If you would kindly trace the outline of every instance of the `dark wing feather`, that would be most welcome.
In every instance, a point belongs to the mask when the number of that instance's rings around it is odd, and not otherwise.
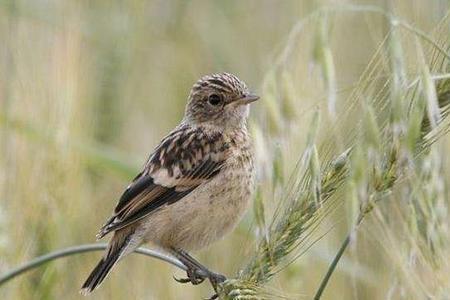
[[[204,134],[202,130],[182,127],[173,132],[161,142],[148,161],[144,169],[127,188],[121,197],[112,216],[99,232],[98,238],[102,237],[108,233],[122,228],[139,220],[162,206],[173,204],[187,195],[200,185],[208,181],[219,173],[228,155],[228,147],[220,134],[210,135]]]
[[[145,190],[153,185],[153,179],[151,176],[145,175],[141,172],[133,181],[127,188],[120,198],[118,203],[115,209],[115,213],[121,210],[126,203],[127,203]]]

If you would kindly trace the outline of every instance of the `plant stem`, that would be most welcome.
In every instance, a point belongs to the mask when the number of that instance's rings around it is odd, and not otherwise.
[[[321,297],[325,289],[341,258],[343,254],[347,248],[351,240],[352,235],[356,232],[358,228],[361,224],[363,220],[366,215],[370,210],[370,204],[366,204],[366,207],[362,208],[360,211],[354,226],[346,238],[343,242],[340,248],[329,267],[327,272],[323,279],[314,297],[314,300],[320,300]]]
[[[104,250],[107,248],[107,244],[86,244],[67,248],[49,253],[38,257],[8,272],[0,277],[0,285],[1,285],[21,274],[28,271],[38,267],[46,263],[56,259],[77,254],[88,252]],[[186,267],[182,263],[176,259],[158,252],[151,250],[143,248],[138,248],[135,252],[140,254],[158,259],[169,263],[185,271],[186,271]]]
[[[344,241],[332,262],[318,289],[314,297],[314,300],[318,300],[321,298],[322,294],[326,287],[336,267],[342,256],[349,244],[351,239],[351,234],[349,234]]]

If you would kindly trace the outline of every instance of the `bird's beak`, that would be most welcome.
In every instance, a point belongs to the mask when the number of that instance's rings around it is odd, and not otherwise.
[[[235,101],[235,103],[237,106],[249,104],[258,100],[260,97],[254,94],[248,94],[243,97]]]

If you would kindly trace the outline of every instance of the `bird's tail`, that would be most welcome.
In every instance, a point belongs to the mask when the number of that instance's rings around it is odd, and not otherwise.
[[[115,233],[115,234],[111,240],[107,251],[104,257],[102,258],[86,280],[81,289],[80,293],[86,296],[99,286],[104,280],[108,275],[112,269],[116,264],[124,255],[129,253],[133,251],[135,247],[134,248],[131,244],[135,245],[135,243],[130,243],[132,234],[122,235],[120,231]]]

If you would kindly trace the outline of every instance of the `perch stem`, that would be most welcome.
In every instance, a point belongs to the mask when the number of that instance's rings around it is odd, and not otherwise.
[[[46,263],[56,259],[77,254],[88,252],[105,250],[108,244],[87,244],[83,245],[75,246],[55,251],[38,257],[18,267],[11,270],[5,274],[0,276],[0,285],[1,285],[18,276],[23,273],[38,267]],[[138,248],[135,252],[140,254],[158,259],[171,264],[177,267],[182,270],[186,271],[186,267],[177,259],[163,254],[156,251],[151,250],[143,248]]]
[[[326,287],[336,267],[342,256],[349,244],[351,239],[351,234],[349,234],[344,241],[329,267],[327,272],[322,281],[314,297],[314,300],[318,300],[321,298],[322,294]]]

